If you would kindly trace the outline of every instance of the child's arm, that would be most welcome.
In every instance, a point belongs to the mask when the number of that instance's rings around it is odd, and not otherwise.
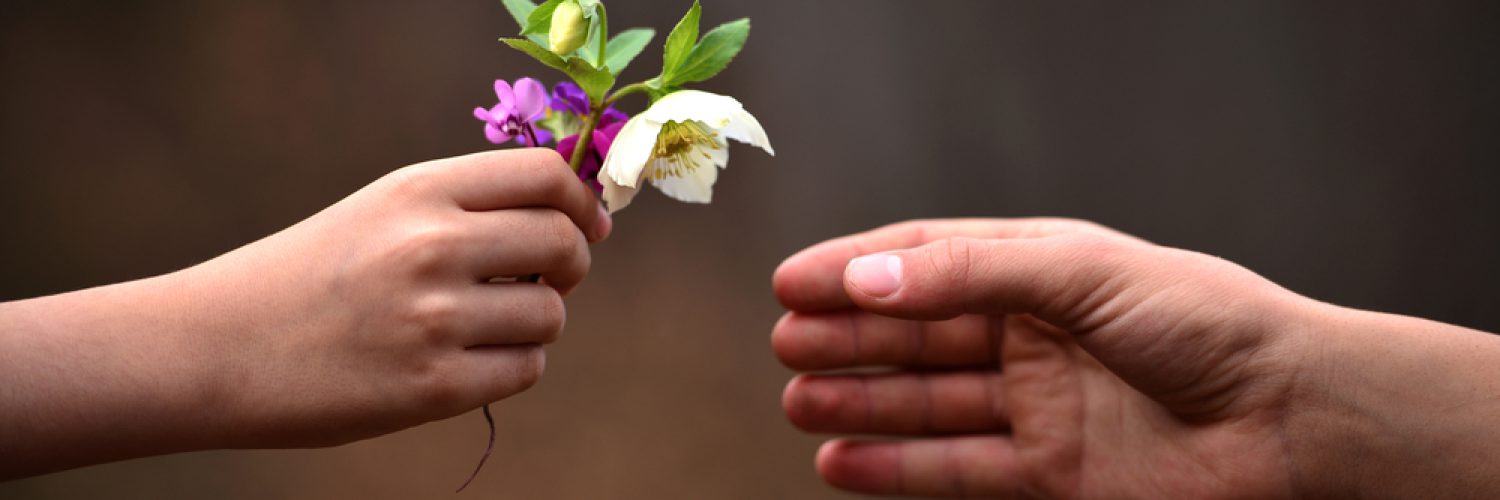
[[[544,371],[543,345],[555,340],[564,322],[563,296],[585,277],[590,259],[587,243],[605,238],[611,226],[595,198],[553,151],[530,150],[488,153],[424,163],[399,170],[291,228],[192,268],[150,279],[0,305],[0,480],[114,460],[202,449],[327,446],[375,436],[464,412],[528,389]],[[489,283],[491,277],[542,275],[542,283]]]

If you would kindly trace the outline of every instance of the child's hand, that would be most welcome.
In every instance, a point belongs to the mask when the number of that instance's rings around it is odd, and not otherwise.
[[[156,278],[0,305],[0,416],[0,479],[125,458],[211,448],[308,447],[341,444],[452,416],[525,390],[537,381],[545,366],[542,345],[555,341],[565,321],[562,297],[582,281],[590,265],[588,242],[605,239],[612,225],[593,194],[550,149],[477,154],[403,168],[291,228],[193,268]],[[494,281],[532,275],[541,274],[541,283]]]
[[[192,301],[203,354],[217,365],[209,373],[230,429],[243,429],[229,445],[246,447],[331,445],[374,436],[461,413],[526,390],[538,380],[546,363],[542,346],[556,340],[565,322],[563,297],[582,281],[590,266],[588,243],[607,237],[611,222],[594,197],[554,151],[540,149],[487,153],[414,165],[393,173],[309,219],[275,235],[180,274],[182,299]],[[490,281],[541,274],[542,283]]]

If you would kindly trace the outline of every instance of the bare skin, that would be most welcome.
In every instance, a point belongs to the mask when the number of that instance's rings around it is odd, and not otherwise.
[[[0,480],[103,462],[183,451],[225,448],[321,447],[350,442],[457,415],[526,390],[540,378],[545,364],[542,346],[555,341],[564,324],[563,297],[583,279],[589,267],[588,243],[608,237],[611,221],[555,151],[529,150],[485,153],[415,165],[398,170],[297,225],[198,266],[154,278],[0,305],[0,451]],[[492,280],[541,273],[541,284]]]
[[[1500,339],[1482,332],[1411,318],[1344,309],[1298,296],[1230,262],[1198,253],[1160,247],[1088,222],[1056,219],[915,221],[825,242],[788,259],[776,273],[773,286],[790,311],[773,330],[773,346],[784,364],[802,372],[785,390],[784,407],[793,424],[814,433],[887,436],[883,439],[836,439],[825,444],[815,461],[819,472],[834,487],[871,494],[999,498],[1274,498],[1303,496],[1467,497],[1500,495],[1500,434],[1491,423],[1500,412]]]

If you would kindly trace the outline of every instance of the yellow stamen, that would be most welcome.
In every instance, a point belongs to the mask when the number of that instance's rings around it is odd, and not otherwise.
[[[695,121],[669,122],[663,125],[652,153],[653,158],[665,161],[652,163],[656,166],[650,174],[654,180],[659,181],[671,177],[681,177],[693,172],[698,168],[699,162],[690,156],[695,152],[712,162],[712,157],[706,149],[720,150],[719,134],[701,122]]]

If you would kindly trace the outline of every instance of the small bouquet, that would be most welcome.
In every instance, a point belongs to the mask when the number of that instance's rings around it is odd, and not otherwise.
[[[775,155],[761,124],[733,97],[683,88],[716,77],[739,53],[748,39],[750,21],[742,19],[722,24],[700,37],[701,6],[697,0],[665,40],[662,72],[654,78],[616,88],[618,75],[651,43],[656,31],[648,28],[627,29],[611,38],[604,4],[599,0],[549,0],[539,5],[530,0],[502,0],[521,28],[520,37],[500,39],[503,43],[566,75],[569,80],[556,84],[550,93],[534,78],[495,81],[498,104],[473,109],[474,116],[484,123],[484,136],[495,145],[516,141],[527,147],[544,147],[557,138],[555,147],[582,181],[600,193],[611,213],[627,207],[646,179],[668,196],[684,202],[710,203],[719,168],[728,166],[728,139],[756,146]],[[637,93],[649,98],[649,107],[633,117],[615,107],[622,98]],[[495,436],[493,418],[487,405],[483,412],[490,429],[489,444],[477,467],[459,491],[471,484],[492,452]]]
[[[521,27],[520,38],[501,38],[501,42],[566,75],[571,80],[556,84],[549,95],[542,83],[532,78],[494,82],[499,103],[489,108],[476,108],[473,115],[483,122],[486,139],[501,145],[514,139],[528,147],[541,147],[558,137],[556,147],[580,179],[600,193],[611,213],[627,207],[646,179],[668,196],[685,202],[709,203],[719,170],[728,164],[728,139],[753,145],[775,155],[762,125],[734,98],[683,87],[710,79],[720,73],[742,49],[749,35],[750,20],[742,19],[722,24],[699,38],[701,6],[697,0],[665,40],[662,72],[657,77],[616,88],[618,75],[651,43],[656,31],[648,28],[628,29],[610,38],[605,5],[599,0],[550,0],[538,6],[530,0],[503,0],[506,7]],[[615,107],[622,97],[641,93],[651,101],[647,109],[633,117]]]

